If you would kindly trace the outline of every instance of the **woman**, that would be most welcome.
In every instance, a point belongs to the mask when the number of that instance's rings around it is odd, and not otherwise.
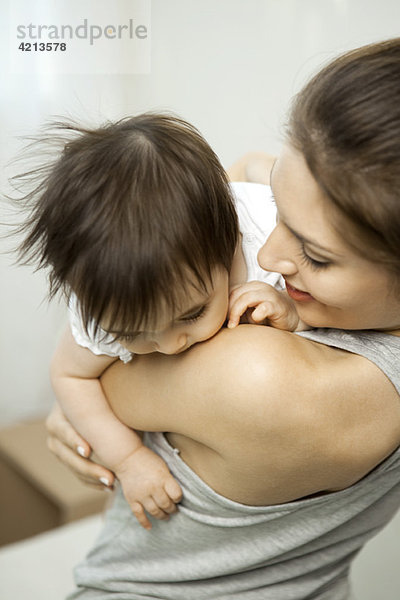
[[[274,165],[271,182],[277,205],[278,223],[258,255],[262,268],[282,273],[301,320],[316,329],[296,334],[250,325],[224,331],[180,356],[149,355],[134,361],[129,367],[114,367],[102,378],[105,391],[118,418],[134,428],[157,433],[145,434],[147,443],[164,458],[185,492],[177,514],[167,521],[154,521],[151,534],[138,528],[120,494],[109,512],[104,530],[86,562],[75,571],[79,589],[73,598],[131,599],[152,597],[175,600],[192,598],[295,599],[343,600],[349,597],[348,571],[354,554],[395,514],[400,502],[400,220],[399,202],[400,174],[400,38],[350,52],[322,70],[297,97],[292,109],[286,147]],[[87,477],[108,473],[70,452],[78,446],[88,447],[56,412],[49,421],[53,451]]]

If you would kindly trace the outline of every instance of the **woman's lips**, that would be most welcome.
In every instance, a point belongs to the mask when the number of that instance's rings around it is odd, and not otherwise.
[[[294,300],[298,302],[309,302],[315,299],[308,293],[300,290],[292,286],[285,280],[286,288],[288,295]]]

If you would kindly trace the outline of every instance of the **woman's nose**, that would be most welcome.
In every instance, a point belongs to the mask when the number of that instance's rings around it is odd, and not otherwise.
[[[184,349],[187,343],[187,335],[183,333],[179,334],[176,334],[172,332],[165,332],[158,337],[154,342],[155,347],[157,352],[165,354],[174,354],[178,353]]]
[[[293,249],[293,241],[287,233],[281,223],[278,223],[264,244],[260,249],[257,257],[259,265],[265,270],[281,273],[283,275],[291,275],[297,272],[297,266]]]

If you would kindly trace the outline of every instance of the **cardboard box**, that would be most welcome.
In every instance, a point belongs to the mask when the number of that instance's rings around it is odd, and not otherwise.
[[[84,485],[55,457],[51,454],[46,445],[46,433],[44,421],[35,421],[0,430],[0,479],[1,483],[0,502],[0,545],[17,541],[44,531],[103,510],[109,496],[103,491]]]

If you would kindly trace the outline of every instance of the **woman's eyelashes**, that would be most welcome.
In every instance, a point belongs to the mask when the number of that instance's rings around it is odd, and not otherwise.
[[[308,255],[306,251],[303,242],[301,245],[301,258],[303,262],[315,270],[324,269],[330,266],[331,263],[328,261],[323,261],[317,260]]]

